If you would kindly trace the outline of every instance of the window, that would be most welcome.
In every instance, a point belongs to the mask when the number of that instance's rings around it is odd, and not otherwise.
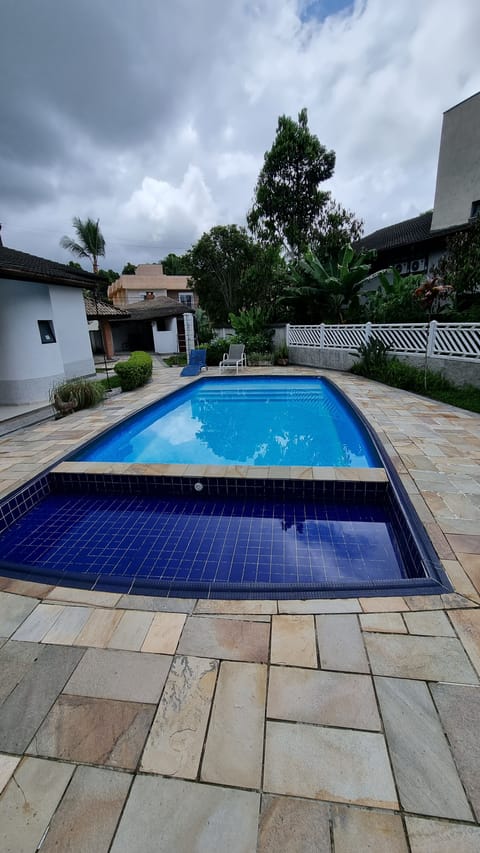
[[[48,320],[39,320],[38,323],[39,330],[42,344],[54,343],[56,340],[54,329],[52,321]]]
[[[472,219],[478,217],[480,213],[480,200],[479,200],[472,202],[471,209],[471,214],[470,218]]]
[[[191,308],[193,307],[193,294],[189,293],[179,293],[179,302],[184,305]]]
[[[163,319],[157,319],[156,324],[156,328],[158,332],[168,331],[167,330],[165,319],[161,318]]]

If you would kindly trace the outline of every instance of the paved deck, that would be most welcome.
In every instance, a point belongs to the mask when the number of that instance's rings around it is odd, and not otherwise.
[[[4,852],[136,853],[140,852],[317,853],[407,853],[476,853],[480,848],[480,606],[480,417],[348,375],[330,374],[368,416],[392,457],[457,592],[445,596],[338,600],[229,602],[124,596],[0,580],[0,849]],[[113,399],[99,409],[21,430],[0,440],[0,496],[6,494],[102,428],[186,381],[177,370],[156,369],[150,386]]]

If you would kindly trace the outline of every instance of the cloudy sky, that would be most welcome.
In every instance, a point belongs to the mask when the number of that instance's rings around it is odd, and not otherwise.
[[[204,231],[217,224],[244,223],[265,151],[271,147],[280,113],[295,117],[304,105],[308,110],[310,128],[337,157],[335,175],[328,185],[334,197],[364,220],[365,233],[432,208],[443,110],[480,90],[480,3],[476,0],[237,0],[2,0],[0,8],[0,218],[4,245],[65,262],[71,256],[58,245],[63,234],[72,235],[72,217],[99,219],[108,249],[102,265],[120,270],[126,261],[137,263],[158,260],[169,252],[183,253]]]

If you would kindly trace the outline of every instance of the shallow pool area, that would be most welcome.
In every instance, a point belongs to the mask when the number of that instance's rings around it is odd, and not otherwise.
[[[373,443],[353,410],[332,383],[322,378],[252,377],[217,377],[201,379],[130,418],[114,429],[89,444],[73,457],[79,461],[133,463],[173,463],[214,465],[376,467],[381,464]]]

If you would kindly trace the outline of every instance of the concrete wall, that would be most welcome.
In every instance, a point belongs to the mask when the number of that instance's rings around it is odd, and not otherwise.
[[[289,360],[291,364],[343,371],[348,371],[353,364],[358,360],[358,356],[351,353],[347,350],[331,348],[325,349],[310,347],[289,347]],[[429,370],[441,373],[448,379],[459,386],[469,384],[480,387],[480,363],[465,359],[451,359],[440,357],[428,358],[427,366]],[[397,354],[396,358],[422,370],[425,364],[424,356],[405,354]]]
[[[480,200],[480,147],[478,143],[480,136],[480,92],[472,97],[445,112],[443,119],[432,225],[432,230],[463,224],[467,222],[471,214],[472,201]]]
[[[95,374],[95,370],[82,291],[83,290],[66,286],[50,286],[50,297],[57,339],[60,346],[65,376],[68,379]]]

